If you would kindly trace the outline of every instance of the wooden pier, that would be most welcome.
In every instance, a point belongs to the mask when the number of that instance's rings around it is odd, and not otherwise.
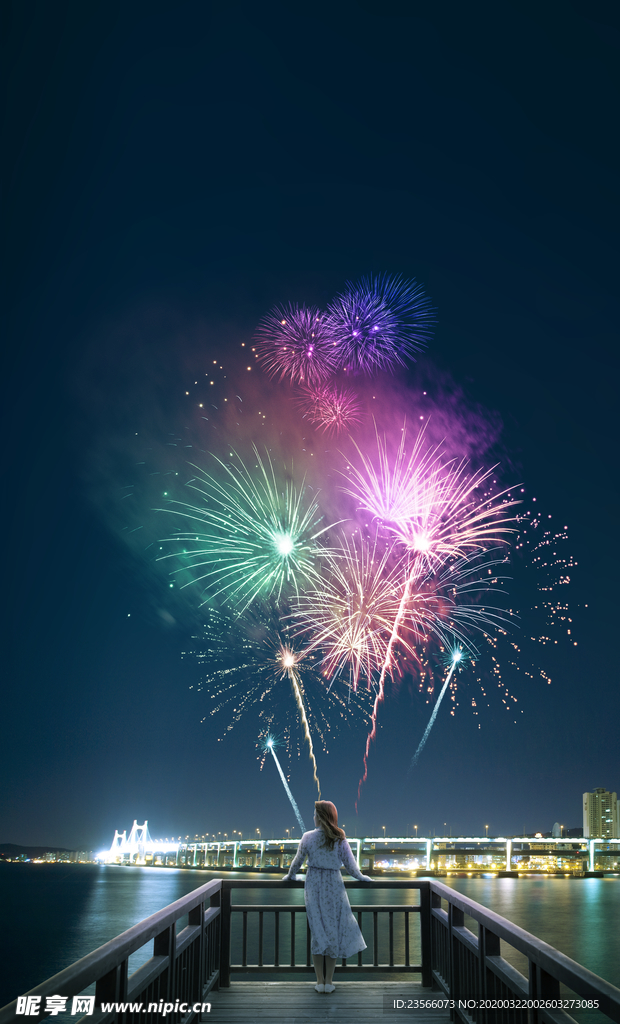
[[[56,1020],[73,1024],[197,1024],[210,1021],[225,1024],[342,1021],[415,1020],[422,1024],[445,1024],[448,1019],[463,1024],[574,1024],[571,1006],[580,1006],[575,1018],[620,1023],[620,990],[533,935],[435,879],[375,880],[371,892],[382,894],[382,902],[351,905],[360,922],[368,949],[336,965],[334,994],[315,992],[309,933],[303,902],[281,902],[285,891],[303,889],[303,883],[243,878],[216,878],[138,924],[0,1010],[0,1024],[31,1024],[52,1015],[59,996],[95,999],[84,1017],[64,1014]],[[393,1009],[389,998],[449,1000],[449,1012],[442,1006]],[[152,943],[150,959],[129,975],[129,956]],[[243,902],[242,897],[250,889],[274,896],[277,902]],[[504,955],[511,949],[520,954],[527,968],[522,974]],[[371,890],[367,883],[347,880],[346,888]]]
[[[418,1001],[428,999],[430,992],[419,984],[392,982],[339,981],[336,976],[336,991],[330,995],[320,994],[314,991],[314,981],[294,982],[241,982],[211,994],[211,1010],[205,1018],[211,1024],[305,1024],[337,1021],[341,1024],[374,1024],[384,1018],[384,1000]],[[449,1011],[411,1009],[399,1009],[393,1015],[394,1021],[414,1021],[418,1024],[450,1024]],[[390,1015],[385,1013],[385,1019],[389,1021]]]

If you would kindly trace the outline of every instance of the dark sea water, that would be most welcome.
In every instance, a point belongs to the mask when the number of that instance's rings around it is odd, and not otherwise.
[[[218,875],[212,872],[180,869],[126,868],[112,866],[15,863],[0,865],[0,1007],[146,917]],[[531,878],[511,879],[490,878],[443,879],[452,887],[536,935],[620,988],[620,878],[592,879]],[[349,892],[352,905],[392,902],[417,903],[419,894],[398,889],[390,893],[369,887]],[[283,888],[281,893],[271,889],[262,899],[258,887],[232,896],[236,902],[303,903],[303,891]],[[151,955],[152,944],[131,957],[130,972]],[[501,950],[520,970],[524,970],[518,956]],[[258,886],[264,876],[256,876]]]

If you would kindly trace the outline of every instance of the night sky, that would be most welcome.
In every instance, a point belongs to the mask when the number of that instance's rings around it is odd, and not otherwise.
[[[250,710],[221,743],[225,720],[207,719],[193,650],[194,611],[168,591],[166,572],[128,533],[142,513],[151,536],[169,533],[147,495],[122,505],[142,446],[151,460],[188,421],[186,390],[217,360],[235,379],[258,322],[276,302],[326,303],[350,280],[372,272],[400,273],[423,282],[437,309],[437,327],[425,358],[397,383],[413,395],[424,378],[438,405],[449,400],[496,426],[504,482],[521,484],[542,515],[568,528],[570,553],[577,563],[567,589],[575,647],[564,642],[541,649],[540,660],[553,682],[515,670],[508,681],[522,715],[507,715],[497,695],[473,717],[465,698],[453,715],[441,713],[417,770],[405,776],[430,710],[405,685],[381,708],[379,732],[357,816],[354,807],[366,730],[344,729],[318,757],[324,797],[334,800],[349,834],[421,832],[501,835],[581,825],[581,792],[598,786],[619,789],[617,634],[617,150],[615,112],[620,24],[616,7],[605,0],[507,4],[402,3],[386,0],[304,5],[257,4],[66,2],[4,4],[5,129],[4,484],[5,613],[0,842],[100,849],[137,817],[158,837],[222,831],[280,835],[295,822],[272,763],[257,761],[258,720]],[[308,825],[314,800],[310,764],[305,755],[283,760]],[[535,602],[533,575],[516,566],[513,597],[520,610]]]

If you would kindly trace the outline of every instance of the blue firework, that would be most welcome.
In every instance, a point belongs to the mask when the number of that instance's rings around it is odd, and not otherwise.
[[[405,359],[414,359],[416,354],[423,350],[431,336],[434,313],[430,300],[421,286],[414,281],[405,281],[399,276],[380,275],[365,278],[355,285],[348,283],[345,290],[330,304],[326,326],[336,344],[335,350],[338,354],[338,365],[349,370],[371,373],[380,369],[390,370],[399,365],[405,365]]]

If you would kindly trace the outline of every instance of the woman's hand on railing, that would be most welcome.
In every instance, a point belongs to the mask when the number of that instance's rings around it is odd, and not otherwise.
[[[285,874],[281,880],[284,882],[289,881],[298,881],[302,880],[299,876],[295,875]]]
[[[372,883],[374,882],[374,880],[371,876],[362,875],[360,879],[360,880],[365,882]]]

